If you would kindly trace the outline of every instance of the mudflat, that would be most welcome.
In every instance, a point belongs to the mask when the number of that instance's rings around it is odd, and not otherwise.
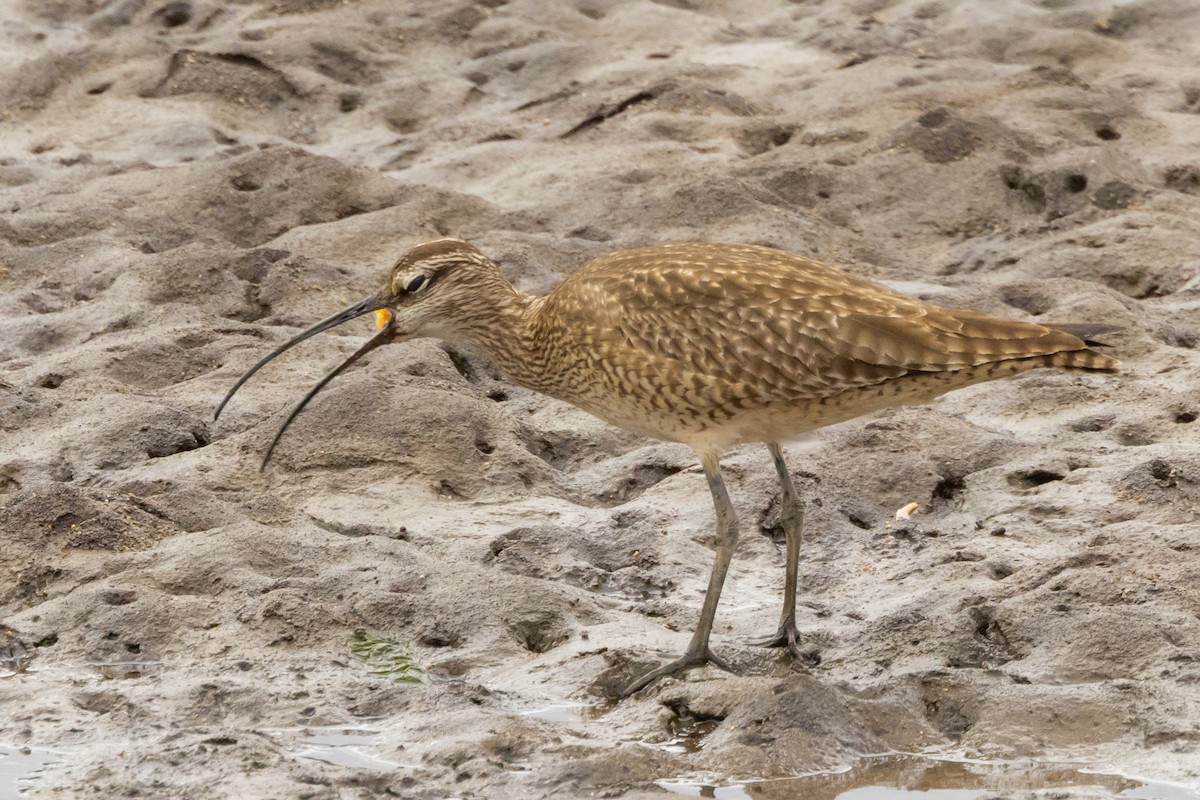
[[[451,2],[5,0],[0,6],[0,739],[0,761],[41,767],[25,788],[34,797],[658,797],[684,775],[719,783],[862,767],[866,754],[930,752],[986,760],[1086,764],[1200,789],[1200,5],[1186,1],[1023,0],[804,2],[530,0]],[[743,446],[725,458],[726,479],[744,525],[712,641],[740,675],[705,667],[616,703],[616,691],[642,671],[682,652],[697,615],[711,560],[712,502],[690,450],[617,431],[575,409],[506,384],[488,363],[426,339],[384,348],[331,385],[295,423],[262,474],[258,459],[290,405],[371,333],[366,319],[310,341],[271,364],[212,422],[213,409],[235,378],[277,343],[374,290],[403,248],[445,235],[476,243],[526,292],[543,292],[588,259],[621,248],[682,239],[755,243],[801,252],[931,301],[1021,319],[1114,324],[1118,376],[1036,372],[823,430],[785,449],[808,505],[798,610],[804,662],[745,644],[775,628],[783,577],[777,482],[765,448]]]

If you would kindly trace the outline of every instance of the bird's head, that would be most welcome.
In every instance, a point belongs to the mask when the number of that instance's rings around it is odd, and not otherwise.
[[[322,378],[291,412],[280,428],[265,455],[262,466],[268,462],[275,446],[292,421],[315,395],[337,376],[369,352],[382,345],[417,337],[429,336],[453,340],[475,320],[494,299],[496,291],[512,290],[496,265],[471,244],[456,239],[439,239],[412,247],[399,257],[378,292],[303,331],[269,353],[240,377],[217,407],[214,418],[218,418],[225,406],[244,383],[269,362],[290,348],[315,335],[367,314],[375,314],[376,334],[339,366]]]
[[[424,336],[455,340],[479,313],[494,302],[497,292],[509,286],[496,265],[471,244],[456,239],[440,239],[409,248],[394,264],[384,285],[375,297],[365,301],[375,313],[377,329],[383,330],[390,326],[395,341]]]

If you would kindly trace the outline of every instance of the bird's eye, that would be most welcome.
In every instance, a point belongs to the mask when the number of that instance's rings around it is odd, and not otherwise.
[[[426,282],[426,275],[418,273],[404,279],[402,286],[405,292],[413,293],[419,290]]]

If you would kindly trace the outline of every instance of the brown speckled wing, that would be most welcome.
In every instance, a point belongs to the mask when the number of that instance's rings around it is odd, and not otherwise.
[[[992,361],[1081,349],[1085,344],[1074,336],[1035,324],[997,319],[978,312],[936,307],[819,263],[781,251],[751,246],[678,244],[624,251],[588,263],[564,283],[564,298],[589,306],[612,326],[609,335],[621,337],[624,349],[643,354],[649,367],[657,360],[698,377],[749,387],[761,398],[782,400],[828,396],[852,388],[879,383],[914,371],[949,371]]]

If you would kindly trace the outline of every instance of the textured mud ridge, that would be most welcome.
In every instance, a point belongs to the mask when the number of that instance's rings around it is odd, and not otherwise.
[[[38,756],[38,797],[664,797],[675,778],[710,786],[847,768],[867,754],[934,752],[979,760],[1077,764],[1200,790],[1200,149],[1200,9],[1185,0],[998,2],[434,2],[4,0],[0,57],[0,746]],[[526,291],[542,291],[586,259],[619,248],[682,238],[750,242],[805,252],[928,299],[1018,318],[1113,323],[1125,371],[1116,377],[1034,373],[824,431],[787,449],[808,505],[799,602],[805,664],[744,643],[775,628],[782,585],[776,478],[761,447],[730,454],[726,478],[744,524],[713,640],[741,675],[699,670],[616,704],[612,695],[635,674],[684,648],[711,564],[712,506],[690,452],[616,431],[574,410],[502,383],[489,366],[428,340],[383,349],[329,387],[294,425],[265,474],[257,460],[288,407],[368,334],[365,322],[309,341],[261,373],[214,424],[211,411],[232,380],[277,342],[367,293],[403,247],[444,234],[475,241]],[[423,679],[409,684],[355,656],[356,634],[413,663]],[[1096,796],[1097,788],[1045,783],[1056,796]],[[913,501],[921,510],[903,522],[893,512]]]

